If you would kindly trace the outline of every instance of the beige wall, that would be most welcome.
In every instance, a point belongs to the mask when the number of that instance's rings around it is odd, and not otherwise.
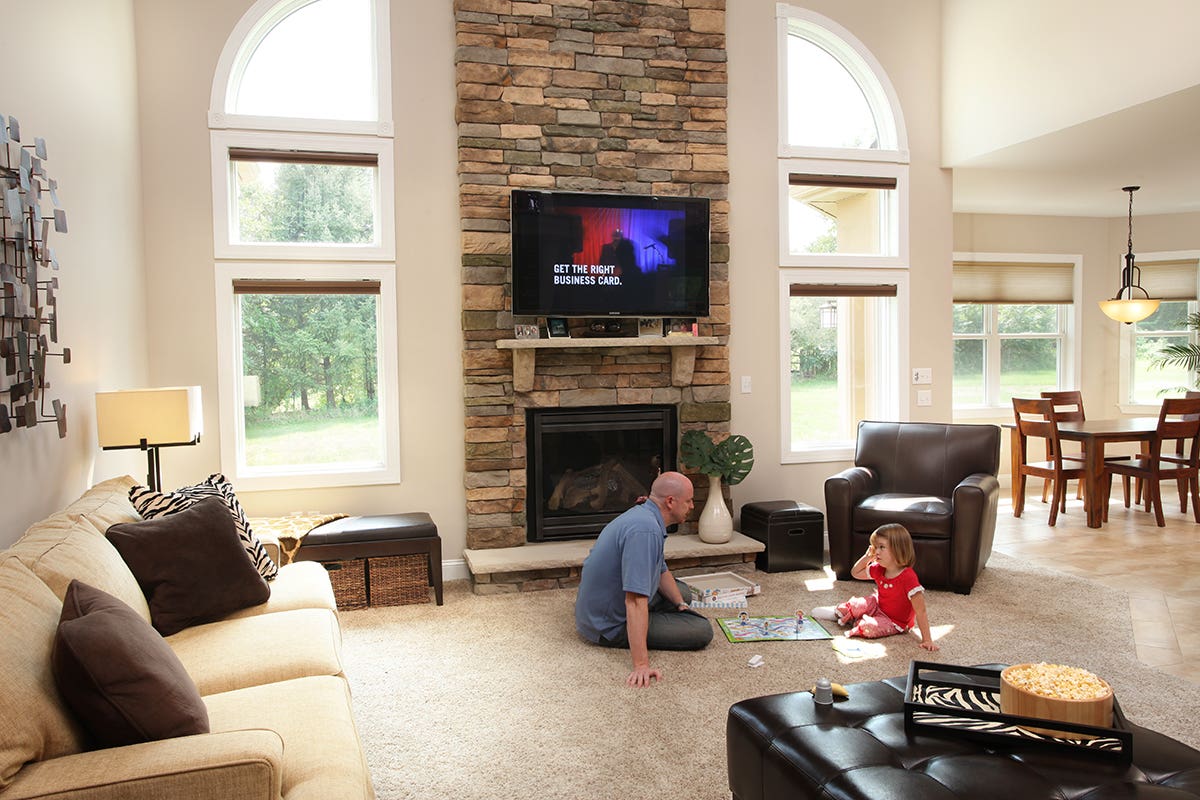
[[[779,240],[777,154],[778,118],[775,3],[768,0],[731,1],[727,27],[730,84],[730,267],[732,327],[731,344],[733,431],[748,436],[755,445],[756,466],[745,482],[733,488],[734,511],[749,501],[790,498],[824,508],[823,480],[846,465],[842,462],[781,465],[780,419],[780,322],[778,312]],[[891,80],[903,110],[910,148],[910,265],[912,298],[919,298],[920,313],[913,313],[908,358],[910,365],[934,368],[934,406],[917,409],[911,387],[906,386],[913,419],[942,420],[950,418],[950,280],[952,241],[950,175],[940,168],[940,5],[935,0],[894,4],[810,0],[800,4],[847,28],[871,51]],[[741,376],[750,376],[753,392],[740,393]]]
[[[443,538],[445,558],[458,559],[464,543],[463,422],[458,314],[460,298],[454,99],[453,20],[449,4],[396,2],[392,3],[393,99],[395,130],[398,335],[402,482],[398,485],[293,491],[238,492],[251,515],[267,515],[307,509],[365,514],[423,510],[431,513]],[[148,305],[152,329],[172,334],[156,336],[150,348],[151,379],[158,384],[195,383],[203,385],[206,435],[199,446],[164,452],[164,485],[196,481],[219,468],[214,306],[211,174],[207,117],[214,70],[231,31],[253,3],[249,0],[135,0],[143,141]]]
[[[7,32],[3,46],[6,68],[0,74],[0,111],[19,120],[24,141],[44,137],[48,149],[47,172],[58,181],[58,194],[68,216],[69,234],[50,236],[61,267],[59,299],[60,343],[72,349],[72,364],[65,366],[52,358],[48,369],[52,387],[47,397],[61,399],[67,406],[68,436],[60,440],[52,423],[29,429],[18,428],[0,437],[0,507],[3,511],[0,546],[13,542],[28,526],[76,497],[97,477],[126,472],[144,474],[145,458],[134,452],[101,453],[96,445],[93,400],[96,389],[140,384],[146,375],[146,326],[142,266],[137,113],[131,0],[58,0],[49,4],[2,0],[0,17]]]

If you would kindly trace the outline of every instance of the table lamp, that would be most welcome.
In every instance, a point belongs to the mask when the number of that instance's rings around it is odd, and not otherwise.
[[[105,450],[140,448],[147,452],[148,464],[147,486],[155,491],[161,491],[161,478],[159,448],[198,444],[202,433],[201,386],[191,386],[99,392],[95,395],[99,445]]]

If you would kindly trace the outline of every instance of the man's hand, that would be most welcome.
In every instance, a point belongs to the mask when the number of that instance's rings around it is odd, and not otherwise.
[[[648,686],[653,680],[662,681],[662,675],[661,670],[646,665],[637,667],[629,675],[626,682],[628,686],[638,688]]]

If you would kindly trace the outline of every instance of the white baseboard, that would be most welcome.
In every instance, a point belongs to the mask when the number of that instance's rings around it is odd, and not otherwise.
[[[466,580],[470,578],[470,572],[464,559],[456,559],[442,561],[443,577],[443,581],[460,580]]]

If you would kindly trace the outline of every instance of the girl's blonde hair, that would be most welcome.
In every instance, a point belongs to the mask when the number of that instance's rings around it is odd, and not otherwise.
[[[907,529],[901,524],[892,523],[879,526],[871,535],[870,540],[873,546],[880,539],[886,541],[897,564],[902,567],[912,567],[915,563],[915,551],[911,537]]]

